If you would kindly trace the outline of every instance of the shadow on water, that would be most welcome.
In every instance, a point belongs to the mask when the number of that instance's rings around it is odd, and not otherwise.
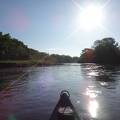
[[[93,64],[82,64],[81,66],[81,70],[85,77],[86,75],[87,79],[96,81],[97,82],[103,87],[105,87],[109,89],[113,89],[112,88],[114,89],[115,85],[117,84],[117,79],[118,81],[117,77],[119,74],[120,70],[120,66],[105,65]]]

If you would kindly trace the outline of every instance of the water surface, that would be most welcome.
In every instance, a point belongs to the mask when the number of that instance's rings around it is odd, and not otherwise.
[[[120,66],[103,66],[95,64],[66,64],[60,66],[40,67],[22,68],[18,68],[0,69],[0,120],[13,120],[11,119],[18,120],[48,120],[52,111],[58,100],[60,91],[64,89],[69,90],[71,95],[71,99],[79,115],[84,119],[91,120],[91,119],[96,120],[114,120],[112,119],[119,120],[120,118]]]

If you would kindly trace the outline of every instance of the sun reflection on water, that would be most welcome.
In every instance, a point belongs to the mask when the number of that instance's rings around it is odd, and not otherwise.
[[[88,103],[88,111],[91,117],[93,118],[97,118],[98,108],[99,110],[99,104],[97,100],[98,93],[99,94],[102,92],[95,90],[95,87],[93,86],[88,86],[87,90],[86,88],[86,93],[85,93],[88,97],[89,102]]]
[[[88,75],[91,76],[98,76],[98,72],[92,71],[93,72],[89,72]]]
[[[91,89],[90,91],[87,87],[86,95],[90,97],[91,98],[96,98],[97,96],[96,92],[95,94]]]
[[[99,105],[97,101],[98,100],[91,100],[89,103],[89,108],[88,108],[90,115],[94,118],[98,117],[97,116],[97,112],[98,112]]]
[[[101,91],[96,90],[95,91],[94,86],[89,86],[86,90],[85,96],[86,95],[90,98],[92,99],[97,97],[99,93],[100,95],[101,93]]]

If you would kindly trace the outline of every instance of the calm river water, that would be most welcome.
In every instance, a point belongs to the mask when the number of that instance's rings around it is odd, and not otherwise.
[[[95,64],[65,64],[65,65],[45,67],[18,68],[0,69],[0,120],[49,120],[51,113],[59,98],[60,91],[65,89],[69,91],[71,95],[71,100],[76,109],[76,110],[83,120],[120,120],[120,67],[116,66],[103,66]]]

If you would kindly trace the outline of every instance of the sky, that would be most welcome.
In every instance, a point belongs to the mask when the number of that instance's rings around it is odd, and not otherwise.
[[[95,40],[99,40],[106,37],[111,37],[115,38],[117,42],[120,42],[120,12],[119,14],[120,8],[120,0],[0,0],[0,31],[4,33],[10,33],[12,37],[16,38],[24,42],[29,47],[40,51],[41,52],[46,52],[51,54],[53,53],[58,54],[62,54],[74,56],[80,56],[81,51],[85,48],[88,48],[92,46]],[[102,22],[102,27],[96,27],[95,29],[91,30],[87,30],[80,28],[80,24],[77,24],[80,18],[78,17],[81,13],[81,8],[86,8],[84,7],[90,5],[88,4],[92,4],[96,5],[99,4],[100,6],[104,6],[102,12],[104,18]]]

